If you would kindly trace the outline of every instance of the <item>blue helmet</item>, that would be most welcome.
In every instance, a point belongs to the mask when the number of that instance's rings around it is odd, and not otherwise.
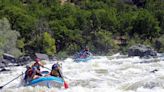
[[[58,68],[58,64],[54,64],[52,67],[52,71],[54,69],[56,69]]]

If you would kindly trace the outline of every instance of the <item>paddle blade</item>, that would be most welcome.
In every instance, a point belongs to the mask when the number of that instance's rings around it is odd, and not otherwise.
[[[4,86],[0,86],[0,89],[4,88],[2,87]]]
[[[65,81],[64,84],[65,89],[69,88],[68,87],[68,85]]]

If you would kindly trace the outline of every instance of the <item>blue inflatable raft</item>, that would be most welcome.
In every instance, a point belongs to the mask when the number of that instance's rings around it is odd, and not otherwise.
[[[77,58],[76,57],[75,62],[86,62],[94,58],[91,56],[84,58]]]
[[[33,80],[28,83],[27,86],[46,86],[50,88],[53,87],[62,87],[64,83],[63,79],[57,77],[51,76],[47,76],[45,77],[41,77]]]

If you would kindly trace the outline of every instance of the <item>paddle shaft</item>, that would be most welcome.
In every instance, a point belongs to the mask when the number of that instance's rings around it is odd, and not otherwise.
[[[0,86],[0,89],[7,85],[18,78],[24,74],[23,72],[22,74],[21,74],[15,78],[8,82],[2,86]]]
[[[51,69],[46,67],[43,68],[45,68],[51,71]]]
[[[68,87],[68,85],[64,79],[63,75],[60,69],[59,68],[59,73],[64,82],[64,86],[66,90]]]

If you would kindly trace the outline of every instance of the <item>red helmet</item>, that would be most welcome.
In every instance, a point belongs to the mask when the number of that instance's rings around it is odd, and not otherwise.
[[[37,58],[36,57],[35,62],[39,62],[40,60],[41,59]]]

